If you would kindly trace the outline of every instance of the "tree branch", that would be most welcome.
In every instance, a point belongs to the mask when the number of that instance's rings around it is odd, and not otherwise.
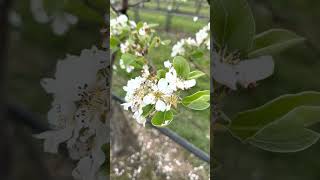
[[[111,3],[110,5],[111,9],[118,15],[120,14],[119,10],[117,10]]]

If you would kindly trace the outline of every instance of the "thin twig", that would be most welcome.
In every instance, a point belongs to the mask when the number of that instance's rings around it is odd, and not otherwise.
[[[118,15],[120,14],[119,10],[117,10],[111,3],[110,5],[111,9]]]

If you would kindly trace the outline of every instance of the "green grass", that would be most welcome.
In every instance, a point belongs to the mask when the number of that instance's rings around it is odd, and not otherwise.
[[[171,21],[170,30],[177,33],[181,32],[183,33],[187,33],[191,34],[196,32],[206,24],[208,23],[209,19],[200,19],[196,22],[193,21],[193,17],[189,17],[173,16]],[[154,12],[146,11],[140,8],[139,12],[140,20],[143,21],[155,23],[158,23],[162,29],[165,29],[167,14],[163,12]],[[129,15],[132,19],[136,19],[135,15],[133,10],[129,10]]]
[[[189,2],[181,3],[180,2],[180,6],[178,10],[178,11],[182,13],[194,14],[196,13],[196,9],[195,2],[193,1],[187,1]],[[210,8],[206,2],[202,3],[202,6],[199,12],[199,15],[205,16],[209,16],[209,10]],[[149,2],[144,4],[145,7],[152,8],[156,9],[158,7],[157,2],[153,1]],[[162,10],[167,10],[167,9],[170,4],[164,3],[163,0],[160,4],[159,8]]]

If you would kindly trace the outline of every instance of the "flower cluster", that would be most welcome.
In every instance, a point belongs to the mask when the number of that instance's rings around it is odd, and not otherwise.
[[[74,56],[70,55],[64,60],[58,62],[54,79],[42,79],[42,85],[46,91],[54,95],[54,100],[52,103],[52,108],[48,113],[48,120],[53,129],[34,136],[37,138],[45,140],[44,145],[44,152],[57,153],[60,144],[65,143],[71,159],[79,161],[77,167],[73,170],[72,174],[75,179],[88,180],[98,179],[99,173],[100,166],[105,162],[105,152],[100,148],[108,142],[107,122],[106,117],[107,110],[105,106],[108,100],[107,93],[107,88],[105,84],[105,74],[102,73],[105,68],[108,55],[105,51],[98,50],[94,47],[89,50],[83,50],[80,56]]]
[[[111,49],[116,53],[127,54],[131,54],[138,57],[142,57],[146,55],[151,49],[159,46],[168,44],[168,41],[161,41],[160,37],[156,36],[154,27],[156,27],[156,24],[150,24],[143,22],[135,23],[134,21],[130,21],[126,15],[122,15],[110,20],[110,41],[112,42]],[[124,63],[122,59],[120,59],[119,64],[120,69],[126,70],[126,72],[130,73],[135,69],[134,66],[128,65]],[[113,66],[114,69],[117,69],[117,66]]]
[[[155,31],[149,24],[145,23],[141,23],[139,27],[132,31],[130,36],[129,37],[125,42],[120,44],[120,49],[122,54],[128,53],[133,54],[137,56],[144,56],[147,52],[147,51],[151,44],[152,40],[152,35]],[[159,39],[156,45],[157,46],[159,45],[160,39]]]
[[[124,32],[128,32],[132,29],[136,28],[136,23],[133,21],[129,21],[127,16],[125,15],[121,15],[115,18],[116,19],[111,19],[110,22],[110,36],[118,36],[124,33]]]
[[[147,114],[144,108],[148,106],[156,111],[161,112],[169,111],[172,107],[176,108],[179,102],[180,98],[177,92],[180,90],[185,90],[190,88],[196,85],[196,80],[185,80],[177,76],[177,73],[170,61],[166,61],[164,64],[166,71],[164,77],[158,77],[154,75],[149,72],[149,68],[146,64],[143,68],[142,75],[128,81],[127,85],[122,88],[127,92],[125,97],[126,103],[122,104],[127,111],[130,108],[133,113],[133,117],[137,122],[141,124],[145,124]],[[154,112],[149,114],[153,114]]]
[[[209,50],[210,50],[210,23],[207,24],[209,25],[207,25],[197,32],[195,38],[191,38],[191,37],[184,39],[182,39],[179,41],[173,46],[171,56],[174,57],[178,55],[184,56],[186,52],[190,49],[201,47],[203,47]]]

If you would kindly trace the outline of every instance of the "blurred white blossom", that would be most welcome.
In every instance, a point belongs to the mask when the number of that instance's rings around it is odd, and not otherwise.
[[[30,0],[30,6],[31,12],[35,20],[40,23],[51,23],[51,26],[54,33],[58,35],[62,35],[66,33],[72,25],[78,24],[77,23],[79,18],[75,16],[66,12],[64,12],[60,10],[58,10],[49,15],[45,10],[43,2],[43,0]]]
[[[93,180],[98,178],[100,166],[105,162],[105,155],[101,148],[104,144],[108,143],[108,136],[106,119],[101,118],[106,112],[104,104],[108,99],[106,91],[104,76],[101,70],[105,69],[106,63],[108,56],[107,52],[99,50],[95,47],[82,51],[80,56],[68,55],[65,60],[58,61],[54,79],[43,79],[41,83],[47,93],[53,94],[54,99],[52,103],[52,108],[48,113],[48,120],[53,129],[34,136],[40,139],[44,139],[44,151],[52,153],[58,153],[58,148],[61,143],[65,143],[67,147],[71,159],[79,161],[76,168],[72,172],[73,178],[81,180]]]
[[[198,21],[199,18],[196,16],[194,17],[193,18],[194,23],[195,22]]]
[[[188,49],[200,48],[202,47],[207,49],[210,50],[210,23],[209,23],[201,29],[195,34],[195,38],[191,38],[191,37],[184,39],[182,39],[175,44],[172,49],[171,56],[174,57],[178,55],[184,56],[187,51],[188,53]]]

